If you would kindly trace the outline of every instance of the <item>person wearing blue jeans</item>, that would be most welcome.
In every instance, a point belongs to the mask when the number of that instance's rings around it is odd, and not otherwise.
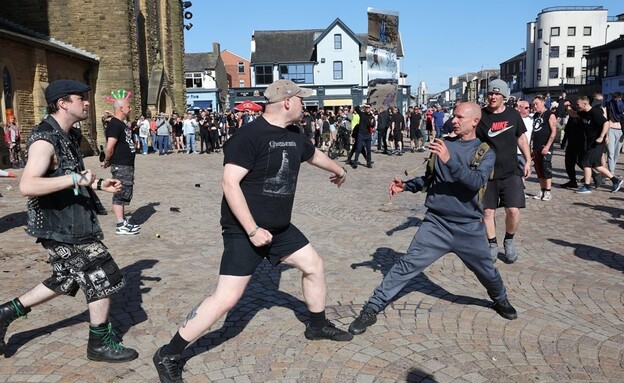
[[[390,186],[390,197],[406,190],[414,192],[427,190],[425,205],[428,209],[422,222],[404,256],[396,262],[384,277],[382,282],[374,291],[357,318],[350,324],[349,331],[355,335],[363,334],[368,327],[376,322],[377,316],[407,284],[433,262],[450,252],[455,253],[476,276],[487,291],[493,302],[492,308],[503,317],[510,320],[517,318],[517,312],[509,302],[502,279],[491,258],[482,220],[483,211],[479,195],[493,169],[496,157],[493,150],[487,150],[478,163],[473,166],[473,160],[477,151],[482,150],[481,142],[476,136],[476,127],[480,121],[481,113],[480,107],[475,103],[461,103],[457,108],[453,120],[453,132],[457,136],[446,140],[436,139],[430,143],[430,150],[435,156],[433,170],[428,169],[425,175],[405,182],[395,177]]]
[[[196,153],[195,137],[196,129],[196,122],[191,114],[186,114],[183,123],[183,133],[186,138],[186,154]]]
[[[167,153],[169,149],[170,126],[165,116],[161,115],[156,121],[157,131],[157,146],[159,151],[159,155],[163,155]]]
[[[441,138],[442,136],[442,129],[444,125],[444,112],[442,109],[441,105],[437,104],[436,105],[436,110],[432,113],[433,123],[436,134],[435,138]]]

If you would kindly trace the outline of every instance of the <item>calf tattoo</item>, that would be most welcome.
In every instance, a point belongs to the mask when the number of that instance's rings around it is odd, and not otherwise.
[[[185,321],[182,327],[185,328],[189,321],[193,319],[197,316],[197,312],[199,307],[201,304],[202,303],[199,303],[191,310],[187,316]]]

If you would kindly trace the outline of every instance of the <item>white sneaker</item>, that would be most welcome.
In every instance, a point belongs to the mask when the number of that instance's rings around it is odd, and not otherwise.
[[[131,224],[127,221],[123,221],[122,225],[117,225],[115,231],[117,235],[136,235],[140,233],[140,226]]]
[[[550,201],[552,198],[551,192],[549,191],[545,191],[541,199],[543,201]]]
[[[545,193],[546,192],[542,191],[540,193],[534,196],[533,195],[533,199],[538,200],[542,200]]]

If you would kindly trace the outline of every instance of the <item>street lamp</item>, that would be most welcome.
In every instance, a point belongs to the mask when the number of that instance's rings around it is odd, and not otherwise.
[[[543,45],[544,43],[548,48],[548,54],[547,65],[546,78],[547,76],[546,83],[546,92],[548,95],[549,91],[550,69],[551,49],[551,39],[552,35],[550,33],[549,36],[548,42],[543,41]]]

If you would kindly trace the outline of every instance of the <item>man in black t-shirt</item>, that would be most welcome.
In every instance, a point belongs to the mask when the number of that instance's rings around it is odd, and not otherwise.
[[[520,209],[525,207],[524,187],[522,177],[527,178],[530,174],[531,160],[529,147],[525,133],[526,128],[520,115],[516,109],[505,107],[505,98],[509,96],[509,88],[504,81],[497,79],[490,82],[488,86],[487,103],[477,129],[477,135],[482,141],[487,142],[497,155],[493,175],[488,182],[486,191],[483,198],[484,220],[492,258],[494,262],[498,259],[499,250],[496,237],[495,213],[498,206],[505,207],[505,234],[504,245],[506,262],[512,263],[516,261],[517,255],[513,239],[520,222]],[[521,150],[526,162],[522,171],[518,166],[517,147]]]
[[[592,107],[587,96],[582,96],[577,101],[578,114],[585,131],[586,145],[586,150],[581,163],[584,175],[584,185],[579,188],[576,192],[582,194],[587,194],[591,193],[591,186],[590,182],[592,175],[592,169],[610,179],[613,183],[612,192],[616,192],[621,188],[623,181],[614,176],[604,165],[602,161],[606,146],[605,140],[609,129],[609,125],[608,121],[602,112],[601,108]]]
[[[410,148],[412,152],[424,152],[423,143],[423,136],[422,132],[420,128],[422,120],[422,115],[421,111],[419,107],[414,107],[410,106],[408,109],[408,113],[407,118],[409,126],[410,136]]]
[[[311,95],[311,90],[301,88],[291,81],[278,79],[263,92],[267,102],[265,113],[242,129],[224,145],[224,157],[222,213],[221,221],[224,246],[217,288],[213,295],[209,296],[189,313],[185,322],[168,344],[156,351],[153,360],[162,381],[173,382],[181,381],[183,363],[180,359],[180,355],[186,347],[211,327],[236,304],[241,297],[256,268],[265,257],[273,266],[282,262],[302,271],[303,296],[309,310],[310,323],[303,334],[308,340],[327,339],[339,341],[351,340],[353,335],[334,326],[325,316],[326,289],[322,259],[295,225],[290,222],[300,164],[305,162],[332,173],[330,181],[340,187],[346,179],[346,171],[320,151],[293,124],[300,120],[303,110],[303,98]]]
[[[541,194],[534,196],[534,199],[540,199],[543,201],[550,201],[552,197],[551,195],[552,175],[552,155],[553,149],[552,145],[557,132],[557,116],[545,107],[545,101],[543,96],[535,96],[532,103],[535,112],[533,119],[532,144],[532,150],[536,173],[541,187]]]
[[[119,235],[135,235],[140,233],[140,226],[132,224],[125,219],[125,206],[129,205],[132,199],[133,194],[134,176],[134,168],[136,152],[136,147],[133,142],[132,133],[130,129],[125,122],[131,110],[130,101],[126,98],[114,100],[114,114],[108,125],[105,133],[107,138],[104,162],[101,164],[102,168],[110,167],[112,178],[120,180],[122,185],[121,190],[113,195],[112,202],[112,208],[117,222],[115,232]]]

